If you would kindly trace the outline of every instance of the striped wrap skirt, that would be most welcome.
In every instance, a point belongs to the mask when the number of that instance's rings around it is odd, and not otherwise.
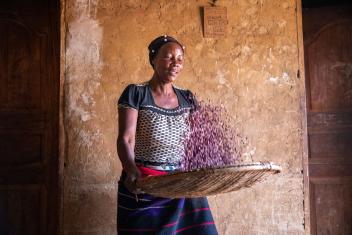
[[[132,235],[142,234],[165,235],[177,234],[182,235],[190,234],[195,235],[218,235],[214,222],[211,211],[209,207],[207,199],[203,197],[199,198],[186,198],[176,199],[156,197],[145,193],[137,194],[130,193],[123,183],[126,175],[123,173],[120,179],[118,187],[118,217],[117,226],[118,234],[121,235],[127,234]]]

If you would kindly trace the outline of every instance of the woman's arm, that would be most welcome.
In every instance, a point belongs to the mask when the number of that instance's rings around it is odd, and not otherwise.
[[[137,123],[138,111],[134,109],[130,108],[119,108],[118,114],[119,132],[117,143],[117,147],[118,155],[121,161],[124,170],[127,174],[126,181],[125,179],[124,183],[128,190],[134,193],[139,193],[140,191],[136,187],[136,183],[137,179],[142,175],[136,166],[134,159],[135,136]]]

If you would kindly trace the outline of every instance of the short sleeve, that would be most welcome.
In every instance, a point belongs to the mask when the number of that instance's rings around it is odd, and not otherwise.
[[[188,101],[191,107],[191,111],[197,110],[198,104],[198,102],[194,94],[189,90],[187,90],[187,93]]]
[[[139,103],[140,97],[139,91],[137,86],[133,84],[130,84],[125,88],[120,97],[118,100],[118,107],[129,108],[133,108],[139,110],[139,109],[140,101]]]
[[[192,110],[190,111],[197,109],[198,105],[198,103],[194,94],[189,90],[188,90],[177,88],[175,91],[179,94],[180,102],[181,107],[185,108],[189,108]]]

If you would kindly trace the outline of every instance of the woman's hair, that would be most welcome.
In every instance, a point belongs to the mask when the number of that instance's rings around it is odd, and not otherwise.
[[[166,35],[162,36],[160,36],[156,38],[150,43],[148,47],[149,53],[149,61],[152,67],[154,68],[153,62],[152,62],[158,53],[158,52],[160,49],[164,44],[172,42],[176,43],[181,46],[183,53],[185,48],[179,41],[178,41],[174,38],[170,36]]]

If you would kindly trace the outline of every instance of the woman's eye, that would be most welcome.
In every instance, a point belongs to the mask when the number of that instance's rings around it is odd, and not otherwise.
[[[174,61],[174,60],[179,62],[183,62],[183,57],[176,57],[176,58],[172,56],[165,56],[163,59],[167,61],[171,61],[170,60]]]

